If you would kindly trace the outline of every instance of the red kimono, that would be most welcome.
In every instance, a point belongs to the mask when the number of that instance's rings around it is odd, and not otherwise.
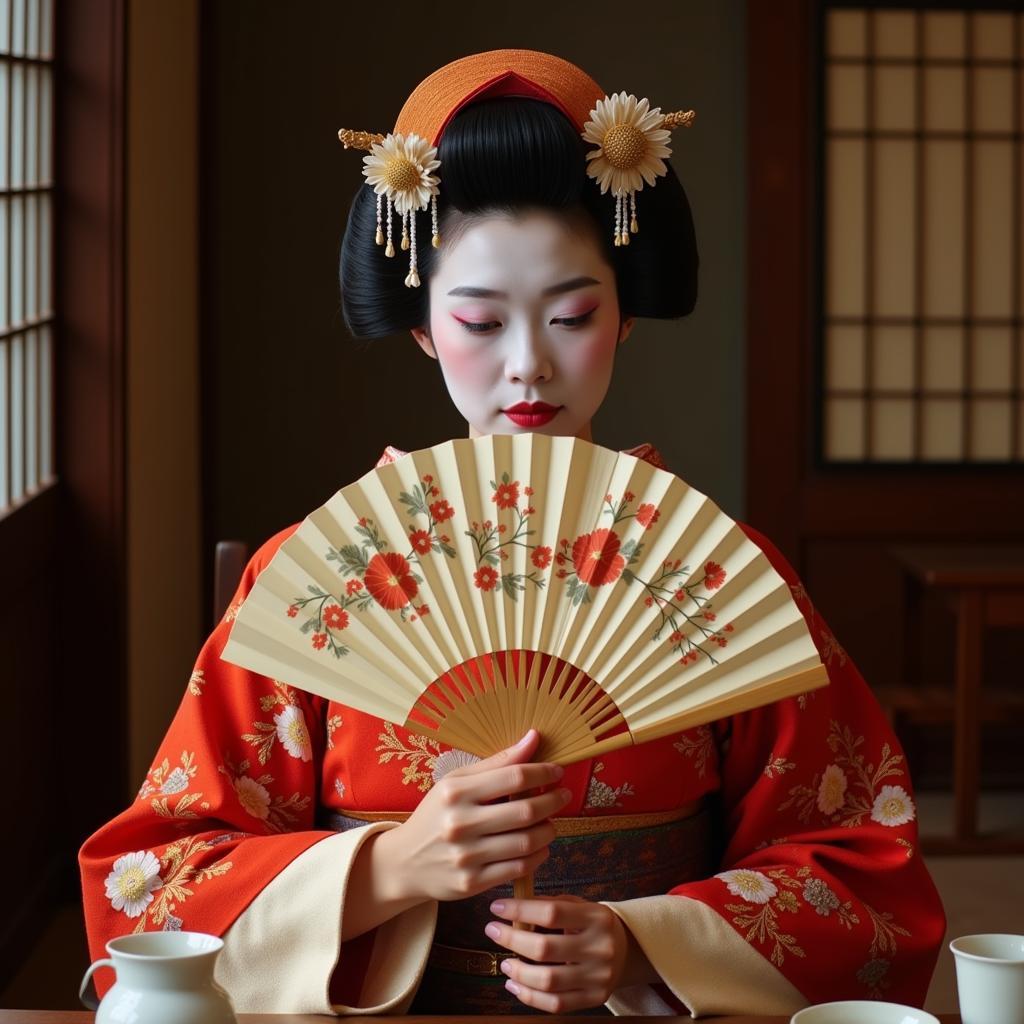
[[[627,925],[663,982],[617,993],[606,1005],[614,1013],[785,1013],[811,1002],[845,998],[878,998],[921,1005],[946,927],[941,904],[918,850],[915,807],[905,758],[871,692],[814,607],[794,571],[769,541],[748,526],[743,528],[789,585],[829,673],[829,687],[569,767],[563,783],[575,792],[565,816],[663,812],[709,796],[718,802],[728,842],[716,875],[682,883],[664,894],[608,903]],[[204,644],[178,710],[134,803],[87,840],[79,854],[91,957],[104,957],[104,942],[130,931],[177,928],[214,933],[226,939],[216,974],[242,1012],[404,1013],[423,974],[438,904],[415,907],[352,942],[340,942],[345,887],[351,863],[366,836],[397,825],[383,820],[342,834],[316,826],[326,811],[411,811],[434,782],[437,757],[448,748],[376,718],[226,663],[220,659],[236,610],[293,525],[269,540],[253,555],[225,618]],[[658,452],[644,444],[629,453],[662,466]],[[378,465],[405,454],[388,447]]]

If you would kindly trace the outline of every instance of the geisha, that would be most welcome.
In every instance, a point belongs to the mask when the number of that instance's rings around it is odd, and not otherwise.
[[[814,607],[792,568],[766,538],[744,526],[791,589],[829,673],[829,687],[564,768],[532,761],[539,737],[533,729],[515,746],[482,760],[220,659],[237,609],[292,527],[267,540],[247,566],[233,604],[201,650],[181,704],[134,803],[85,842],[80,855],[86,920],[94,958],[115,934],[152,929],[204,930],[225,939],[216,971],[239,1011],[334,1013],[785,1013],[828,998],[883,998],[921,1005],[945,928],[941,904],[918,852],[915,805],[905,759],[869,689]],[[684,317],[696,302],[698,260],[691,212],[668,157],[670,129],[690,124],[692,111],[669,115],[626,93],[608,96],[581,69],[548,53],[501,49],[461,59],[434,72],[413,91],[388,137],[342,131],[344,144],[369,149],[341,248],[340,283],[346,325],[360,339],[407,332],[437,366],[471,436],[529,431],[587,439],[612,378],[616,353],[642,317]],[[514,899],[511,881],[536,871],[535,897]],[[628,452],[663,467],[655,446],[642,443]],[[406,455],[388,444],[378,466]]]

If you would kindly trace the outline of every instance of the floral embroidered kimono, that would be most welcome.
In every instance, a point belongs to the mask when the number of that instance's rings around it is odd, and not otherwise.
[[[880,998],[921,1005],[945,929],[944,911],[918,852],[915,810],[905,757],[865,682],[817,613],[791,567],[765,537],[743,527],[789,585],[828,671],[831,685],[811,693],[568,767],[563,783],[574,791],[566,819],[673,819],[701,800],[714,808],[718,845],[692,830],[684,844],[639,849],[637,861],[653,862],[657,888],[629,884],[604,901],[625,922],[662,981],[618,990],[598,1012],[624,1014],[788,1013],[810,1002],[848,998]],[[423,902],[348,943],[340,940],[348,874],[362,842],[376,832],[397,827],[440,776],[447,748],[389,723],[226,663],[220,659],[237,608],[292,527],[265,542],[248,564],[232,606],[204,645],[165,739],[133,804],[84,843],[80,857],[91,956],[102,957],[106,940],[126,932],[156,929],[200,930],[225,938],[216,973],[239,1011],[352,1014],[430,1012],[415,1002],[447,912],[464,903]],[[586,860],[567,858],[565,891],[585,893]],[[476,921],[456,945],[483,948],[482,922]],[[644,444],[628,452],[664,468],[657,450]],[[605,836],[591,858],[616,861],[616,848]],[[510,996],[505,1012],[532,1012]],[[405,454],[389,446],[378,466]]]

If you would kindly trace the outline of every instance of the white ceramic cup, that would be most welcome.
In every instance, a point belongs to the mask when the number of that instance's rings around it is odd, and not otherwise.
[[[950,942],[949,947],[954,955],[959,1005],[963,1024],[1024,1024],[1024,935],[1002,934],[977,934],[957,938]]]
[[[936,1017],[919,1009],[905,1005],[871,1000],[850,1000],[818,1004],[799,1011],[791,1017],[791,1024],[941,1024]]]
[[[126,935],[110,940],[105,947],[111,958],[94,961],[87,970],[81,984],[80,998],[88,1008],[97,1010],[95,1024],[124,1024],[129,1021],[144,1024],[237,1024],[229,998],[213,977],[214,962],[223,945],[222,939],[205,933],[178,931],[158,931]],[[98,1005],[91,983],[93,973],[101,967],[112,967],[116,973],[116,982]]]

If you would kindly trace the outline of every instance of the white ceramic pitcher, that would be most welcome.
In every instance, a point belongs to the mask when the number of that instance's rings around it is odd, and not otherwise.
[[[214,962],[223,945],[221,938],[198,932],[163,931],[142,933],[118,937],[105,944],[111,958],[97,960],[87,969],[80,988],[80,999],[88,1008],[97,1010],[96,1024],[121,1024],[130,1020],[150,1024],[238,1024],[227,993],[213,980]],[[95,992],[90,984],[93,973],[104,965],[116,971],[116,982],[97,1007]]]

